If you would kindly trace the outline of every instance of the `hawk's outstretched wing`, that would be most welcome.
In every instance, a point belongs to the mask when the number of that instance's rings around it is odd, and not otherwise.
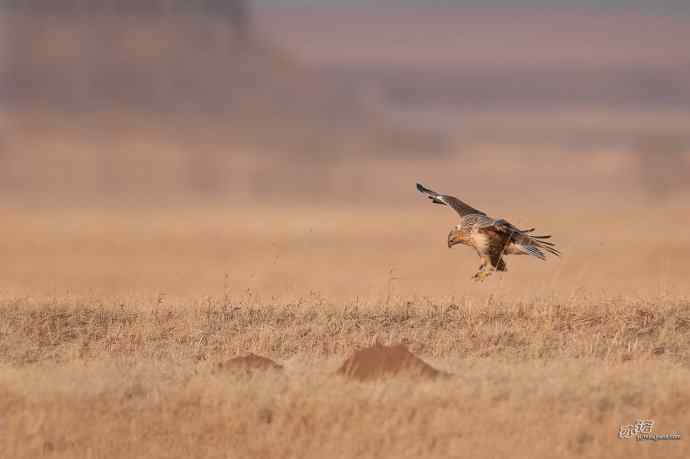
[[[486,215],[485,213],[470,206],[464,202],[453,196],[443,195],[429,189],[418,183],[415,185],[419,191],[427,195],[434,203],[448,206],[452,208],[462,217],[471,214],[477,214]]]

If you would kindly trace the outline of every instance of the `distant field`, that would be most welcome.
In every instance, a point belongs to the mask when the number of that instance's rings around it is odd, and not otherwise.
[[[326,457],[445,457],[452,455],[531,457],[688,457],[690,292],[687,281],[690,238],[676,229],[688,226],[690,216],[681,209],[626,209],[614,213],[510,210],[511,219],[552,233],[566,256],[546,263],[524,258],[508,258],[509,272],[478,286],[469,280],[479,262],[471,249],[445,248],[445,236],[454,214],[423,202],[404,209],[341,208],[122,210],[3,210],[0,310],[0,405],[4,414],[0,447],[10,457]],[[452,377],[429,381],[402,375],[377,382],[357,382],[333,374],[348,355],[374,342],[406,344],[413,353]],[[617,439],[619,428],[638,419],[654,420],[656,434],[681,433],[681,440],[649,443]],[[250,351],[284,365],[284,372],[236,373],[218,365]]]
[[[554,298],[578,301],[588,298],[681,298],[689,295],[690,234],[680,229],[690,226],[690,215],[685,208],[621,208],[612,211],[556,209],[537,201],[521,202],[513,209],[510,202],[483,207],[493,215],[507,218],[520,227],[533,227],[553,235],[564,257],[543,262],[525,257],[507,257],[509,272],[481,286],[470,280],[480,262],[472,249],[446,246],[446,235],[457,218],[451,210],[429,204],[414,188],[413,181],[407,192],[411,205],[386,208],[369,204],[310,207],[200,208],[119,210],[114,208],[97,210],[59,209],[3,210],[0,231],[3,261],[0,267],[2,297],[81,298],[156,299],[160,294],[173,301],[197,300],[204,295],[275,304],[320,298],[327,304],[369,304],[434,301],[453,302],[491,297],[526,300]],[[475,203],[481,196],[473,187],[469,202]],[[496,193],[489,200],[498,201]]]

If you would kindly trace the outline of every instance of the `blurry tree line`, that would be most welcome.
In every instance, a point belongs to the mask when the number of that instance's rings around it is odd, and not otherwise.
[[[293,60],[288,52],[266,42],[252,27],[249,0],[0,0],[0,114],[12,119],[12,130],[0,128],[0,191],[6,196],[59,195],[70,190],[82,197],[116,196],[120,193],[146,196],[200,193],[205,196],[229,195],[241,183],[258,194],[312,192],[314,186],[326,189],[340,164],[355,155],[411,155],[421,151],[430,156],[445,151],[445,135],[395,126],[370,107],[354,86],[325,78],[320,73]]]
[[[339,144],[374,144],[379,151],[384,143],[388,150],[414,149],[435,152],[445,145],[439,134],[387,128],[371,118],[365,97],[347,82],[331,81],[293,60],[289,54],[265,41],[252,27],[250,0],[1,0],[3,17],[0,45],[0,103],[6,107],[24,110],[59,111],[61,115],[131,113],[177,118],[186,121],[197,115],[210,116],[245,141],[296,150],[311,157],[311,153],[332,157]]]
[[[5,103],[84,110],[112,108],[169,110],[184,100],[196,106],[218,103],[223,86],[219,84],[221,78],[236,85],[227,85],[235,91],[243,88],[236,67],[245,63],[237,56],[249,54],[252,38],[249,0],[3,0],[0,11],[3,15],[2,46],[2,72],[0,84],[0,97]]]
[[[191,14],[195,13],[223,15],[231,18],[239,25],[244,26],[248,25],[250,17],[250,5],[248,0],[3,0],[0,5],[5,12],[16,13],[97,13],[140,14],[144,13],[155,14]]]
[[[239,33],[248,33],[251,28],[251,9],[250,0],[1,0],[0,9],[7,14],[108,14],[131,15],[183,15],[198,14],[213,15],[225,18]]]

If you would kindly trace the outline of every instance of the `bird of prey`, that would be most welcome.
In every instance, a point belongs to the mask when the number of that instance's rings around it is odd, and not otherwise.
[[[547,241],[551,236],[547,235],[538,236],[532,235],[534,228],[523,230],[519,229],[504,219],[493,219],[485,213],[470,206],[454,196],[442,195],[417,183],[417,189],[428,196],[433,203],[449,206],[460,215],[460,223],[453,227],[449,233],[447,242],[449,249],[458,244],[468,245],[475,249],[482,262],[477,272],[472,278],[476,281],[483,281],[495,271],[507,271],[507,267],[503,255],[530,255],[542,260],[546,259],[545,251],[556,256],[561,256],[554,244]]]

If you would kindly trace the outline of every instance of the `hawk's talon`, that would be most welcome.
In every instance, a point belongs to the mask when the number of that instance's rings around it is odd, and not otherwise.
[[[485,269],[480,269],[478,272],[473,275],[472,279],[476,282],[482,282],[484,281],[494,273],[495,269],[489,269],[483,268]]]
[[[486,280],[491,274],[493,272],[485,270],[480,270],[473,276],[473,280],[476,282],[482,282]]]

